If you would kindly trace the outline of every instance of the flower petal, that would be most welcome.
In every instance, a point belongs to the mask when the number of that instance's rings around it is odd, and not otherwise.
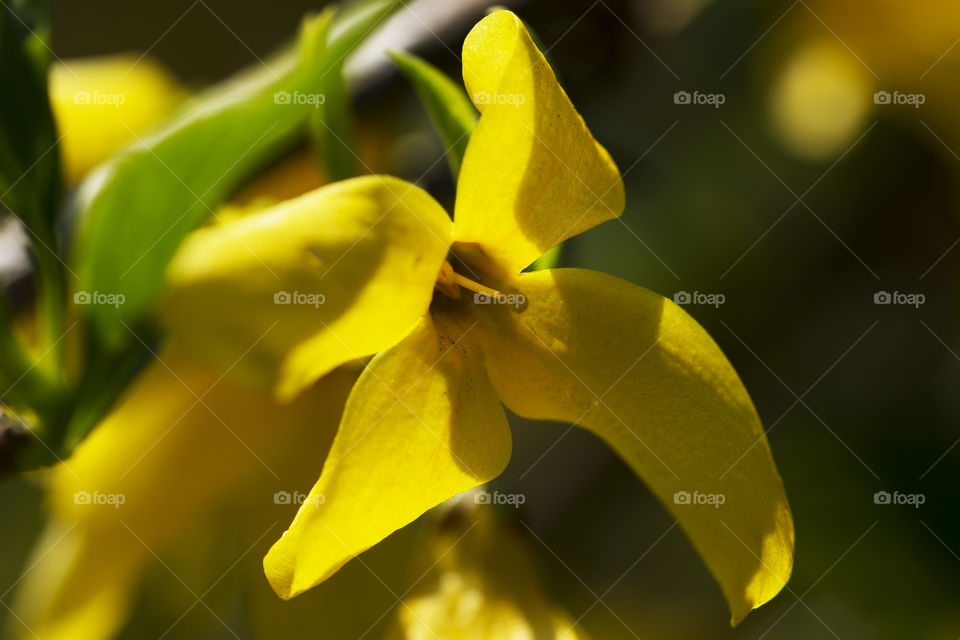
[[[291,475],[320,461],[332,441],[341,410],[357,374],[343,370],[332,373],[289,405],[279,406],[267,395],[253,391],[230,378],[193,365],[183,352],[167,351],[144,371],[117,406],[64,463],[53,469],[48,478],[52,518],[48,530],[37,546],[31,570],[19,587],[15,612],[36,635],[23,631],[25,636],[56,640],[108,638],[124,623],[143,572],[170,548],[209,527],[217,508],[243,495],[246,500],[271,506],[276,488],[291,489]]]
[[[618,169],[606,151],[594,139],[556,79],[551,68],[532,41],[521,21],[509,11],[496,11],[478,23],[468,35],[463,48],[463,73],[468,92],[482,115],[470,139],[457,185],[455,240],[467,243],[479,243],[487,254],[508,271],[515,273],[528,266],[549,248],[600,223],[619,216],[624,206],[624,192]]]
[[[374,358],[360,377],[349,398],[342,422],[320,477],[289,529],[264,558],[264,567],[270,583],[281,598],[291,598],[325,580],[351,559],[446,499],[497,476],[507,464],[511,449],[510,433],[503,410],[482,367],[447,328],[441,329],[428,315],[404,341]]]
[[[476,339],[484,341],[488,373],[501,399],[512,411],[527,418],[566,421],[589,429],[606,441],[643,479],[677,519],[722,587],[735,623],[779,592],[789,577],[792,568],[794,533],[789,506],[758,416],[736,372],[708,334],[677,305],[645,289],[601,273],[573,268],[527,273],[516,280],[516,287],[527,297],[527,307],[520,312],[507,307],[487,307]],[[723,495],[721,505],[696,504],[710,495]]]
[[[129,55],[81,59],[52,64],[49,73],[49,95],[58,130],[62,137],[59,144],[67,180],[73,183],[122,146],[166,120],[186,94],[172,75],[157,60]]]
[[[427,310],[438,273],[449,249],[451,219],[424,190],[396,178],[370,176],[333,184],[239,220],[194,232],[179,250],[169,269],[169,294],[160,309],[168,329],[184,343],[222,368],[246,353],[237,370],[274,387],[280,399],[286,400],[338,365],[389,348],[401,340]]]

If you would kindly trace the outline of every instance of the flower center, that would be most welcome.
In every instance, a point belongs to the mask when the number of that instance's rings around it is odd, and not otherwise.
[[[501,293],[495,289],[486,286],[456,272],[449,261],[445,261],[442,266],[435,284],[435,288],[448,297],[456,300],[460,300],[460,287],[464,288],[475,293],[484,294],[493,298],[501,297]]]

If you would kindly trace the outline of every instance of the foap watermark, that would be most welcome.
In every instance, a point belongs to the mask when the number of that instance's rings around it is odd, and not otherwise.
[[[320,93],[314,94],[306,93],[302,93],[298,91],[291,92],[285,91],[274,92],[274,103],[281,105],[310,105],[317,109],[325,103],[325,95]]]
[[[681,90],[674,93],[673,99],[674,104],[681,105],[709,105],[718,108],[725,103],[726,99],[725,94],[721,93],[703,93],[699,91],[688,92],[688,91]]]
[[[116,308],[125,303],[125,295],[118,293],[105,293],[97,291],[92,292],[84,291],[78,291],[74,293],[73,302],[77,305],[104,305],[113,306]]]
[[[724,494],[720,493],[702,493],[698,491],[689,492],[687,491],[676,491],[673,497],[674,504],[681,505],[706,505],[718,508],[726,502],[726,498]]]
[[[492,94],[484,91],[476,93],[474,97],[474,102],[479,105],[486,105],[490,104],[499,105],[509,105],[518,107],[526,102],[526,96],[523,94],[518,94],[494,92]]]
[[[292,292],[283,291],[279,291],[274,294],[274,304],[283,305],[299,305],[312,306],[316,308],[325,303],[325,295],[321,293],[309,293],[296,291]]]
[[[518,308],[526,303],[526,295],[519,293],[513,294],[474,292],[474,303],[483,305],[494,304],[509,305]]]
[[[902,93],[898,91],[889,92],[887,91],[877,91],[874,95],[873,102],[877,105],[908,105],[918,109],[926,100],[925,94],[921,93]]]
[[[725,295],[721,293],[708,293],[696,291],[692,292],[680,291],[674,294],[673,298],[675,303],[679,305],[708,305],[717,308],[725,303]]]
[[[74,103],[80,105],[106,105],[118,108],[126,102],[126,95],[118,93],[102,93],[96,90],[92,93],[85,91],[80,91],[74,94]]]
[[[925,303],[925,295],[921,293],[904,293],[897,291],[891,292],[883,291],[879,291],[874,294],[873,300],[875,305],[902,305],[911,306],[918,308]]]
[[[474,503],[480,505],[487,505],[491,504],[498,505],[511,505],[518,509],[526,501],[525,494],[519,493],[502,493],[496,490],[492,493],[485,491],[479,491],[474,494]]]
[[[321,494],[312,495],[298,491],[289,492],[287,491],[279,491],[274,494],[273,498],[274,504],[281,505],[291,505],[289,504],[300,505],[309,504],[318,507],[325,503],[325,496]]]
[[[98,491],[91,492],[85,491],[79,491],[74,494],[74,503],[78,505],[99,505],[112,506],[117,509],[126,502],[126,498],[125,494],[119,493],[102,493]]]
[[[873,494],[874,505],[906,505],[918,508],[925,503],[926,499],[925,494],[919,493],[902,493],[898,491],[889,492],[887,491],[879,491]]]

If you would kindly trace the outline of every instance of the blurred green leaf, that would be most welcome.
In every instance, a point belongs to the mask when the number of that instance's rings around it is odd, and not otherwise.
[[[45,357],[36,363],[26,355],[14,336],[7,331],[3,339],[5,356],[0,367],[15,380],[33,390],[25,393],[34,405],[34,409],[46,419],[53,415],[52,407],[40,407],[35,402],[57,396],[46,384],[34,379],[41,374],[53,382],[62,353],[59,343],[63,333],[63,276],[55,230],[62,189],[62,181],[57,133],[47,91],[47,79],[50,56],[47,40],[49,18],[46,3],[41,0],[12,0],[0,4],[0,86],[4,92],[0,104],[0,202],[24,224],[31,236],[31,255],[35,268],[35,314],[38,344],[43,345]]]
[[[61,430],[51,435],[58,440],[60,454],[66,458],[109,410],[116,399],[153,356],[152,350],[156,349],[156,344],[141,343],[137,341],[122,351],[104,354],[88,362],[77,397],[77,401],[68,423],[57,425]]]
[[[0,295],[0,389],[4,389],[0,411],[5,408],[18,409],[25,409],[38,398],[43,398],[42,380],[40,368],[34,366],[34,362],[15,333],[15,316],[4,296]]]
[[[114,156],[86,179],[78,195],[78,223],[73,256],[79,278],[78,291],[123,295],[121,305],[86,305],[79,310],[86,313],[97,341],[114,350],[132,339],[123,323],[134,326],[154,299],[163,282],[165,268],[183,237],[207,219],[211,212],[258,169],[291,145],[303,128],[313,105],[298,101],[299,96],[317,95],[321,76],[329,65],[325,43],[331,12],[304,21],[297,50],[242,75],[199,97],[160,131]]]
[[[328,42],[329,54],[332,66],[340,64],[370,35],[377,29],[397,10],[405,5],[403,0],[357,0],[344,5],[337,13],[330,27]]]
[[[311,133],[315,148],[330,181],[344,180],[359,175],[359,162],[355,151],[354,128],[349,90],[346,84],[342,63],[329,71],[324,79],[322,93],[324,100],[317,108],[311,118]]]
[[[426,107],[436,130],[442,139],[447,150],[447,158],[455,181],[457,178],[472,130],[477,120],[477,113],[461,85],[451,79],[435,67],[424,60],[411,54],[392,50],[389,55],[412,84]]]
[[[321,90],[324,99],[310,119],[311,135],[317,153],[330,181],[343,180],[360,174],[360,161],[355,149],[355,138],[350,91],[344,72],[344,63],[351,52],[395,11],[404,5],[401,0],[361,0],[349,4],[338,12],[330,28],[329,45],[332,65],[324,74]]]
[[[48,23],[45,3],[37,0],[15,0],[0,6],[0,84],[3,88],[3,97],[0,101],[0,199],[9,210],[20,218],[33,234],[52,249],[54,220],[61,187],[60,162],[56,144],[57,136],[47,93],[47,70],[49,62],[49,51],[45,43]]]

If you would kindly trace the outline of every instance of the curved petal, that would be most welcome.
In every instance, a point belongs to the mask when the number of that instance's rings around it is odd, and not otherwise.
[[[333,184],[234,222],[197,231],[187,239],[170,265],[168,294],[160,310],[169,331],[198,354],[224,368],[246,353],[236,370],[274,387],[280,400],[286,400],[338,365],[389,348],[401,340],[428,309],[437,275],[448,251],[452,224],[446,213],[424,190],[396,178],[369,176]]]
[[[527,307],[520,312],[505,306],[487,306],[477,333],[484,342],[488,373],[500,397],[511,410],[527,418],[566,421],[591,430],[607,442],[649,486],[675,516],[722,587],[736,624],[751,610],[772,598],[785,585],[792,568],[794,534],[790,510],[762,426],[748,395],[732,366],[708,334],[682,309],[653,292],[604,274],[574,268],[527,273],[516,280],[517,289],[527,297]]]
[[[503,410],[484,371],[459,341],[462,331],[440,328],[428,315],[404,341],[374,358],[360,377],[347,402],[342,423],[320,477],[289,528],[264,558],[264,567],[270,583],[281,598],[291,598],[326,579],[352,558],[447,499],[497,476],[507,464],[511,450],[510,433]]]
[[[479,244],[494,261],[514,274],[532,263],[549,248],[600,223],[619,216],[624,206],[624,192],[618,169],[606,151],[594,139],[556,79],[551,68],[532,41],[521,21],[509,11],[496,11],[478,23],[468,35],[463,48],[463,75],[469,94],[482,115],[471,136],[458,182],[455,215],[455,241]]]
[[[49,477],[52,518],[47,532],[37,546],[31,568],[19,587],[15,612],[36,636],[21,628],[24,638],[42,637],[46,640],[98,639],[111,637],[125,621],[143,571],[157,561],[155,555],[207,528],[218,507],[242,494],[245,499],[272,505],[274,491],[294,489],[291,477],[306,466],[318,464],[332,441],[342,408],[356,374],[348,371],[335,371],[289,405],[279,406],[271,399],[214,372],[194,366],[182,353],[168,352],[144,371],[115,409],[76,450],[71,458],[53,470]]]

